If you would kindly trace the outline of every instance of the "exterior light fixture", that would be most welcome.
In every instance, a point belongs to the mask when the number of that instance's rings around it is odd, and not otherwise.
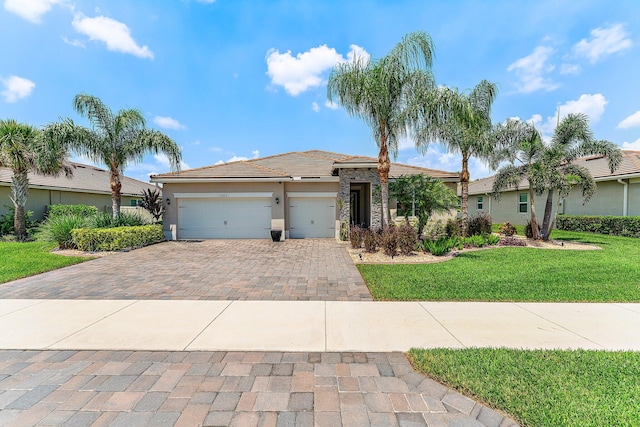
[[[166,204],[169,205],[170,205],[170,198],[167,198],[166,200]]]
[[[276,197],[275,200],[276,204],[279,204],[280,200],[279,197]]]

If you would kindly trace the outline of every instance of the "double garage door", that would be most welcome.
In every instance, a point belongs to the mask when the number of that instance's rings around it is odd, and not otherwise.
[[[182,239],[243,238],[270,238],[272,212],[271,197],[258,197],[256,198],[190,198],[178,199],[178,238]]]
[[[270,238],[272,211],[272,196],[254,197],[234,195],[236,197],[214,197],[210,198],[190,197],[181,198],[177,196],[178,202],[178,239],[251,238]],[[288,228],[290,238],[331,238],[335,236],[336,197],[304,197],[288,196]]]

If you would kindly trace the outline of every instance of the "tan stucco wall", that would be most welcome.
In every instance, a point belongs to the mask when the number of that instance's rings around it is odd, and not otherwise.
[[[640,179],[635,180],[631,180],[629,185],[628,206],[628,216],[640,216]]]
[[[572,215],[608,215],[619,216],[623,215],[623,185],[614,181],[612,182],[598,182],[596,192],[589,202],[583,205],[582,197],[580,191],[575,188],[565,200],[564,213]]]
[[[503,223],[507,221],[511,222],[512,224],[525,225],[529,219],[530,215],[518,212],[519,206],[519,194],[524,193],[528,194],[528,191],[514,191],[510,192],[503,192],[499,200],[495,198],[490,194],[478,195],[470,195],[468,200],[469,206],[468,212],[470,217],[477,215],[481,211],[477,209],[478,196],[483,196],[483,207],[482,212],[487,212],[491,214],[493,223]],[[544,208],[544,203],[546,199],[546,196],[536,196],[536,208],[539,210]]]
[[[98,194],[51,190],[35,189],[30,189],[26,205],[26,210],[34,213],[32,219],[38,220],[42,220],[47,206],[51,204],[82,204],[96,206],[99,211],[107,212],[111,212],[111,198],[110,194]],[[10,198],[11,194],[11,190],[9,186],[0,186],[0,217],[8,212],[9,208],[14,206]],[[121,201],[121,206],[129,206],[131,201],[140,199],[128,196],[122,196]]]

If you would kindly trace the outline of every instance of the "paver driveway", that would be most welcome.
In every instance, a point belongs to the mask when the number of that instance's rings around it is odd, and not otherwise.
[[[91,299],[204,299],[219,300],[372,300],[367,287],[344,247],[332,239],[300,239],[276,243],[266,240],[230,240],[170,241],[123,253],[118,253],[80,264],[0,285],[0,298]]]

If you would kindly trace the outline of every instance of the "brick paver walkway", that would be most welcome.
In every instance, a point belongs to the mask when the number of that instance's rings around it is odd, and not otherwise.
[[[0,356],[0,425],[135,426],[220,426],[332,426],[440,426],[445,425],[506,427],[516,425],[513,421],[415,372],[402,353],[295,353],[227,352],[34,351],[1,351]]]
[[[332,239],[304,239],[273,243],[267,239],[238,240],[170,241],[124,253],[119,253],[39,275],[4,284],[0,288],[0,298],[55,299],[195,299],[218,300],[329,300],[372,301],[371,296],[363,280],[344,247]]]

